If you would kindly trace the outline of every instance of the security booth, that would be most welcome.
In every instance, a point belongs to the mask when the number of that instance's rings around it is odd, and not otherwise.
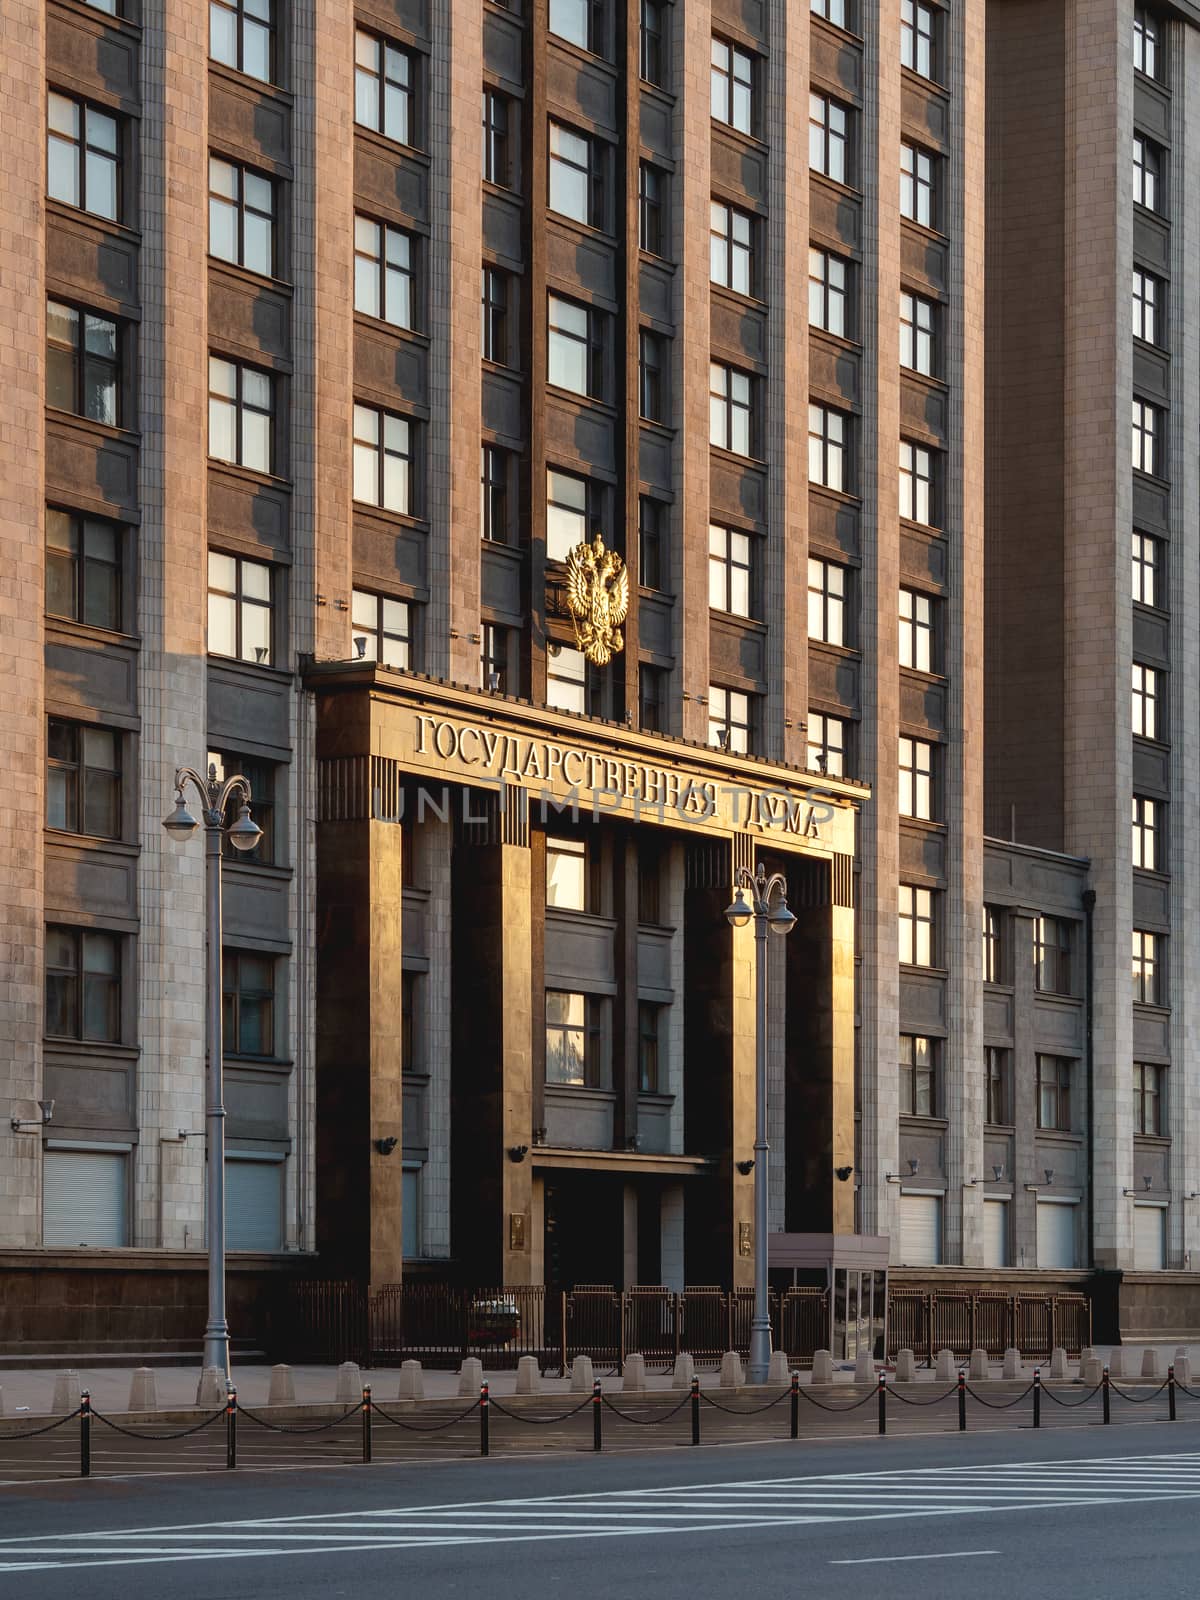
[[[828,1347],[834,1361],[853,1361],[863,1349],[869,1350],[874,1360],[885,1360],[887,1345],[888,1274],[889,1238],[884,1236],[783,1233],[769,1235],[768,1264],[771,1281],[786,1304],[789,1287],[797,1291],[819,1288],[826,1290]]]

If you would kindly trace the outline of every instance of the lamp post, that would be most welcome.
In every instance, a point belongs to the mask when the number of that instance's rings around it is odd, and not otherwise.
[[[204,1334],[203,1367],[216,1367],[229,1379],[229,1337],[225,1308],[224,1134],[222,1005],[223,995],[221,855],[223,834],[236,849],[245,852],[255,847],[263,833],[250,817],[251,788],[247,779],[238,773],[219,781],[215,764],[209,766],[206,778],[189,767],[175,771],[176,800],[174,810],[163,822],[164,828],[176,838],[188,838],[201,824],[186,807],[185,788],[190,783],[200,798],[206,846],[206,889],[208,942],[206,1028],[208,1063],[206,1086],[208,1302],[208,1320]],[[233,795],[242,796],[237,819],[226,829],[224,822],[226,806]]]
[[[732,927],[745,926],[753,915],[755,925],[756,971],[756,1111],[754,1157],[754,1302],[747,1377],[750,1384],[764,1384],[768,1378],[771,1349],[771,1334],[768,1303],[768,1168],[769,1148],[767,1138],[767,928],[779,934],[789,934],[797,920],[786,904],[786,880],[781,873],[768,874],[760,862],[756,875],[744,866],[735,869],[735,898],[724,914]],[[743,891],[750,893],[748,904]]]

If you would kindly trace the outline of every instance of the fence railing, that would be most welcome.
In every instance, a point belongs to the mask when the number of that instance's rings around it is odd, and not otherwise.
[[[1026,1359],[1047,1359],[1054,1348],[1061,1347],[1074,1357],[1091,1343],[1091,1305],[1086,1296],[1077,1293],[1009,1295],[993,1292],[894,1290],[889,1295],[888,1352],[893,1358],[900,1349],[911,1348],[919,1358],[930,1360],[943,1348],[963,1357],[978,1347],[999,1358],[1010,1347],[1018,1348]]]

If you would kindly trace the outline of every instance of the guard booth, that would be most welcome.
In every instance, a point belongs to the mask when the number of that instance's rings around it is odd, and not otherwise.
[[[879,1362],[886,1358],[889,1237],[885,1236],[777,1233],[768,1236],[768,1269],[772,1284],[781,1294],[789,1287],[823,1287],[827,1290],[829,1319],[828,1346],[834,1361],[853,1361],[864,1348]]]

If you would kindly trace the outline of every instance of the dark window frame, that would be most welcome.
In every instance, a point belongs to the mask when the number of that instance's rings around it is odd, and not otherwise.
[[[1012,1051],[1006,1046],[985,1046],[985,1123],[990,1126],[1012,1126]]]
[[[810,327],[816,327],[834,337],[851,340],[853,336],[851,290],[853,261],[823,247],[809,244],[809,290],[808,311]],[[835,266],[841,273],[841,284],[834,284],[832,270]],[[834,317],[831,312],[836,305],[840,310],[840,319]],[[815,263],[819,261],[819,272],[814,272]],[[833,325],[837,319],[842,323],[840,327]],[[814,318],[814,305],[819,312]]]
[[[120,633],[126,607],[125,580],[125,545],[128,536],[123,524],[54,506],[46,507],[46,561],[45,608],[48,616]],[[89,606],[89,577],[97,571],[105,578],[104,586],[112,600],[111,607],[105,609],[106,620],[97,621]],[[110,535],[115,554],[112,560],[88,552],[88,531]],[[71,611],[56,611],[51,608],[52,594],[71,588],[72,606]],[[64,522],[68,546],[50,541],[63,535],[51,529],[60,519]]]
[[[418,86],[419,68],[418,54],[409,47],[371,29],[356,26],[354,46],[354,123],[404,148],[420,149]],[[373,81],[377,112],[373,121],[360,118],[360,79]],[[403,107],[404,134],[389,130],[389,90],[393,97],[392,103]],[[360,40],[367,40],[377,49],[376,65],[370,66],[360,59]],[[397,61],[404,62],[404,75],[397,75],[393,69]]]
[[[808,408],[808,463],[809,481],[834,493],[851,494],[854,479],[851,454],[853,421],[852,413],[811,399]],[[836,474],[831,470],[836,463]]]
[[[899,592],[898,638],[898,660],[901,668],[936,676],[939,666],[939,650],[937,597],[901,584]],[[906,616],[904,608],[906,599],[910,602],[909,611]]]
[[[252,819],[261,830],[261,836],[254,848],[248,851],[240,851],[226,835],[222,835],[222,855],[228,860],[250,865],[279,865],[276,849],[276,823],[278,774],[282,764],[259,757],[227,750],[209,750],[207,757],[208,763],[216,766],[219,780],[237,773],[247,778],[251,789],[250,807]],[[236,821],[243,797],[240,790],[227,804],[225,816],[226,828]]]
[[[47,405],[104,426],[120,428],[125,426],[124,358],[125,326],[118,318],[99,313],[82,304],[47,296],[46,365]],[[52,338],[50,330],[50,307],[68,313],[73,319],[74,337],[69,341]],[[52,373],[61,370],[65,363],[69,365],[70,405],[59,405],[50,396]],[[114,353],[111,358],[87,347],[90,326],[94,324],[111,331]],[[89,399],[93,393],[111,391],[112,417],[96,415],[94,407],[89,411]]]
[[[939,1040],[930,1036],[901,1033],[899,1037],[898,1060],[900,1083],[901,1115],[911,1117],[936,1118],[940,1115]]]
[[[809,710],[806,726],[806,757],[808,768],[824,775],[843,776],[848,774],[851,720],[837,715]],[[836,727],[837,737],[831,737]]]
[[[1037,1053],[1035,1063],[1035,1092],[1036,1126],[1039,1130],[1058,1131],[1072,1131],[1072,1085],[1074,1062],[1072,1058]]]
[[[484,262],[481,273],[481,329],[482,359],[506,367],[510,365],[511,351],[508,320],[509,304],[510,274],[492,263]]]
[[[822,91],[809,89],[809,169],[843,187],[854,188],[854,107]]]
[[[710,114],[714,121],[752,138],[757,135],[759,115],[758,97],[758,57],[720,34],[712,34],[710,54]],[[746,105],[744,126],[738,109],[739,91],[744,94]],[[716,58],[718,50],[725,52],[725,65],[721,65]],[[719,88],[721,107],[717,107]]]
[[[603,998],[582,991],[548,988],[546,992],[545,1050],[545,1083],[557,1087],[606,1088],[611,1075],[606,1069],[603,1046]],[[582,1071],[582,1082],[563,1076],[551,1077],[551,1063],[555,1053],[552,1047],[552,1035],[561,1035],[564,1045],[568,1037],[578,1037],[581,1047],[579,1053]],[[551,1020],[550,995],[561,995],[572,997],[581,996],[583,1001],[583,1020],[581,1024]]]
[[[485,439],[481,446],[481,506],[480,525],[481,537],[490,542],[508,545],[516,543],[511,517],[512,497],[512,451]]]
[[[354,221],[354,308],[357,315],[369,316],[394,328],[409,332],[420,331],[422,322],[419,267],[421,240],[419,235],[387,221],[356,210]],[[373,281],[375,311],[359,305],[360,262]],[[375,250],[366,249],[359,243],[359,223],[376,230]],[[398,241],[403,243],[407,259],[399,263],[391,258],[391,247]],[[392,316],[393,302],[397,295],[401,299],[400,315]],[[404,314],[404,301],[407,301],[407,321]]]
[[[51,84],[47,91],[47,198],[110,222],[125,223],[125,146],[127,135],[127,121],[111,107],[63,90]],[[65,199],[50,192],[50,152],[52,139],[72,150],[77,199]],[[112,167],[113,214],[88,206],[89,164],[93,159]],[[79,128],[72,135],[53,127],[50,121],[51,102],[57,98],[73,106]],[[92,140],[91,123],[93,117],[105,119],[113,124],[113,149]]]
[[[1134,1135],[1145,1137],[1162,1137],[1167,1124],[1165,1100],[1166,1068],[1161,1064],[1134,1061],[1133,1070]]]
[[[652,329],[641,327],[639,331],[639,414],[641,419],[662,425],[668,425],[667,395],[669,365],[665,336]]]
[[[1075,926],[1070,920],[1045,914],[1041,914],[1034,918],[1033,937],[1034,984],[1036,992],[1068,996],[1074,993],[1074,960]]]
[[[548,120],[547,141],[547,205],[552,214],[602,232],[605,227],[605,158],[602,143],[594,135],[552,115]],[[582,175],[584,190],[584,216],[578,216],[572,211],[559,210],[553,203],[554,176],[556,165],[570,173]],[[553,149],[553,134],[556,129],[581,142],[585,148],[585,160],[583,164]]]
[[[277,44],[277,32],[274,0],[209,0],[209,59],[249,77],[254,81],[278,85]],[[232,13],[235,42],[235,59],[231,62],[213,52],[213,17],[216,12]],[[248,26],[262,31],[266,36],[267,75],[263,77],[246,67],[246,34]],[[267,14],[265,19],[252,11],[255,4],[263,5]]]
[[[710,201],[710,241],[709,272],[710,282],[730,292],[752,299],[758,298],[758,219],[754,212],[714,196]],[[739,266],[744,266],[745,288],[739,285]],[[717,274],[713,272],[714,261],[720,262]],[[724,213],[718,220],[717,212]],[[739,228],[743,236],[738,238]]]
[[[1158,1007],[1164,1006],[1165,942],[1165,937],[1155,931],[1134,928],[1131,933],[1131,971],[1134,1003]]]
[[[210,151],[208,189],[208,252],[214,260],[220,260],[260,277],[275,279],[279,276],[280,251],[279,224],[279,183],[273,174],[236,159]],[[247,217],[267,221],[269,233],[269,261],[266,268],[247,262]],[[213,248],[213,227],[214,205],[234,213],[235,254],[231,257],[218,254]],[[266,210],[246,198],[246,179],[247,175],[267,185],[270,196],[270,209]],[[225,167],[235,175],[235,193],[232,197],[213,187],[213,165]]]
[[[123,833],[123,763],[126,737],[121,729],[49,715],[46,720],[46,827],[81,837],[121,840]],[[100,733],[112,741],[114,765],[99,766],[89,762],[88,734]],[[64,819],[55,821],[51,816],[52,793],[60,784],[64,803]],[[108,825],[95,825],[102,820],[96,812],[102,806]]]
[[[710,358],[709,418],[710,422],[709,442],[711,447],[725,450],[743,459],[760,460],[760,380],[756,372],[725,361]],[[746,432],[746,451],[739,450],[734,443],[738,423],[744,417]],[[719,431],[723,437],[712,439],[714,408],[719,409],[722,419]],[[745,399],[734,395],[735,380],[745,380]],[[714,388],[714,376],[717,372],[723,375],[724,391]]]
[[[77,1040],[82,1042],[119,1044],[125,1042],[124,967],[127,936],[104,929],[51,923],[46,928],[44,1035],[48,1038]],[[60,938],[72,951],[72,965],[51,962],[51,945]],[[105,948],[112,954],[107,966],[88,966],[89,953]],[[95,1015],[97,1000],[108,1020],[98,1029],[89,1023],[89,1017]],[[56,1029],[50,1025],[64,1018],[69,1025]]]
[[[901,882],[898,886],[899,963],[920,970],[930,970],[939,967],[940,908],[938,891],[927,885]],[[923,944],[927,948],[928,960],[920,960]]]
[[[483,180],[500,188],[512,189],[512,150],[510,135],[512,103],[510,97],[495,87],[485,84],[482,93],[482,113],[483,147],[482,172]]]
[[[937,153],[905,138],[901,143],[901,160],[900,211],[902,218],[931,231],[939,231],[939,158]],[[910,198],[911,209],[905,210],[906,193]]]
[[[754,619],[759,611],[757,590],[760,564],[755,533],[724,522],[710,519],[708,549],[708,592],[710,609],[739,618]],[[744,610],[735,606],[735,585],[739,574],[744,574],[746,601]],[[718,580],[721,604],[716,603],[713,596],[714,578]],[[721,548],[714,551],[714,535],[718,535]],[[738,559],[739,545],[744,550],[745,560]]]
[[[213,595],[233,601],[235,651],[232,655],[214,652],[206,636],[206,652],[224,660],[237,660],[270,667],[274,663],[277,627],[277,568],[272,564],[227,551],[209,548],[210,563],[206,594],[207,607],[210,612]],[[265,611],[267,615],[267,639],[266,654],[262,660],[245,655],[245,624],[248,610],[254,612]],[[233,590],[215,588],[211,574],[211,561],[214,556],[235,562],[235,586]],[[244,584],[246,567],[263,568],[268,575],[268,599],[264,601],[256,595],[247,594]]]
[[[357,400],[353,403],[352,427],[357,428],[359,412],[372,414],[376,420],[376,437],[374,441],[353,433],[352,448],[372,452],[375,458],[374,474],[376,499],[356,502],[399,516],[415,516],[418,496],[417,469],[417,432],[419,425],[413,418],[377,405]],[[406,505],[390,506],[385,502],[388,459],[405,462]],[[388,425],[391,420],[403,425],[407,448],[401,449],[387,443]]]
[[[209,351],[208,384],[209,422],[207,444],[208,459],[273,476],[276,468],[277,406],[278,387],[274,373],[216,352]],[[234,449],[232,457],[218,456],[213,451],[211,416],[214,400],[232,410]],[[267,460],[265,465],[246,460],[245,421],[247,412],[267,419]],[[234,371],[234,394],[230,396],[213,389],[213,362],[220,362]],[[245,378],[248,373],[266,381],[269,404],[264,407],[247,398]]]
[[[670,11],[664,0],[641,0],[639,20],[639,75],[643,81],[660,88],[666,88],[665,64],[670,60],[669,41]]]
[[[666,237],[666,196],[669,189],[669,174],[655,163],[642,159],[639,163],[639,249],[661,259],[665,253],[663,248]]]
[[[638,577],[640,586],[662,592],[666,587],[664,580],[668,572],[665,524],[669,514],[669,504],[651,495],[639,495],[638,530]]]
[[[413,670],[416,650],[417,608],[412,599],[354,586],[351,597],[351,638],[365,637],[369,643],[374,640],[375,654],[366,653],[362,659],[403,670]],[[355,611],[360,609],[358,602],[372,602],[374,616],[369,624],[355,620]],[[407,659],[392,661],[386,660],[388,641],[402,646],[401,654]],[[402,626],[397,626],[394,618],[389,621],[388,606],[401,607]]]
[[[710,683],[707,696],[708,726],[708,745],[727,753],[756,754],[758,713],[761,696],[751,690]],[[739,717],[734,713],[744,709],[744,715]]]
[[[222,987],[223,1008],[222,1055],[264,1059],[277,1059],[277,1028],[276,1005],[279,990],[278,957],[268,952],[242,950],[225,946],[223,950]],[[260,1007],[259,1026],[266,1049],[249,1049],[247,1009],[251,1004]],[[254,971],[255,964],[260,964],[270,980],[267,984],[254,984],[243,981]]]

